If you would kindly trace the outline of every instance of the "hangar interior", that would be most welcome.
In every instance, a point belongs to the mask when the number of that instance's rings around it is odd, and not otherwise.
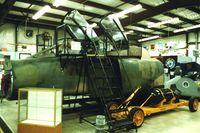
[[[178,132],[187,133],[199,133],[200,128],[197,123],[200,119],[200,114],[198,110],[200,94],[200,29],[200,0],[93,0],[0,0],[0,76],[1,80],[0,95],[1,100],[0,107],[0,133],[95,133],[127,133],[141,132],[170,133]]]

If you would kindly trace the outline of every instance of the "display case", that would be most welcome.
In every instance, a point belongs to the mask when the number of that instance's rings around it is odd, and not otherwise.
[[[61,133],[62,131],[62,89],[46,88],[23,88],[18,90],[18,133],[47,133]]]

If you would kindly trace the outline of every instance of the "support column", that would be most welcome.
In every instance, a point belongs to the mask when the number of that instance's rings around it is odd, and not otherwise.
[[[189,45],[189,33],[187,31],[186,36],[186,56],[188,56],[188,52],[190,51],[188,51]]]
[[[15,27],[15,52],[19,51],[18,50],[17,48],[18,40],[18,24],[16,24]]]

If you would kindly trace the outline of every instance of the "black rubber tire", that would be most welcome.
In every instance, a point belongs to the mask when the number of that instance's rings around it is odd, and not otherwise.
[[[141,127],[144,122],[145,117],[144,112],[141,108],[132,108],[129,113],[129,117],[131,121],[132,120],[135,127],[137,128]],[[143,119],[140,125],[136,125],[133,119],[134,116],[137,111],[141,111],[143,114]]]
[[[199,109],[194,107],[194,103],[197,99],[199,101],[197,97],[191,97],[189,100],[189,109],[191,112],[195,112]]]

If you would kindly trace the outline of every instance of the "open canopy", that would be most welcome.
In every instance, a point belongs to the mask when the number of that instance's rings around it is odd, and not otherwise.
[[[89,39],[93,41],[97,41],[99,39],[97,35],[90,25],[89,24],[85,19],[77,10],[75,10],[71,11],[66,17],[65,16],[64,23],[67,23],[67,26],[70,31],[73,35],[75,37],[80,40],[87,39]]]
[[[109,38],[116,42],[119,41],[126,41],[128,40],[126,36],[123,32],[124,30],[118,18],[114,18],[109,15],[109,16],[106,17],[102,19],[100,23],[105,32],[109,34],[106,34],[110,37]]]

